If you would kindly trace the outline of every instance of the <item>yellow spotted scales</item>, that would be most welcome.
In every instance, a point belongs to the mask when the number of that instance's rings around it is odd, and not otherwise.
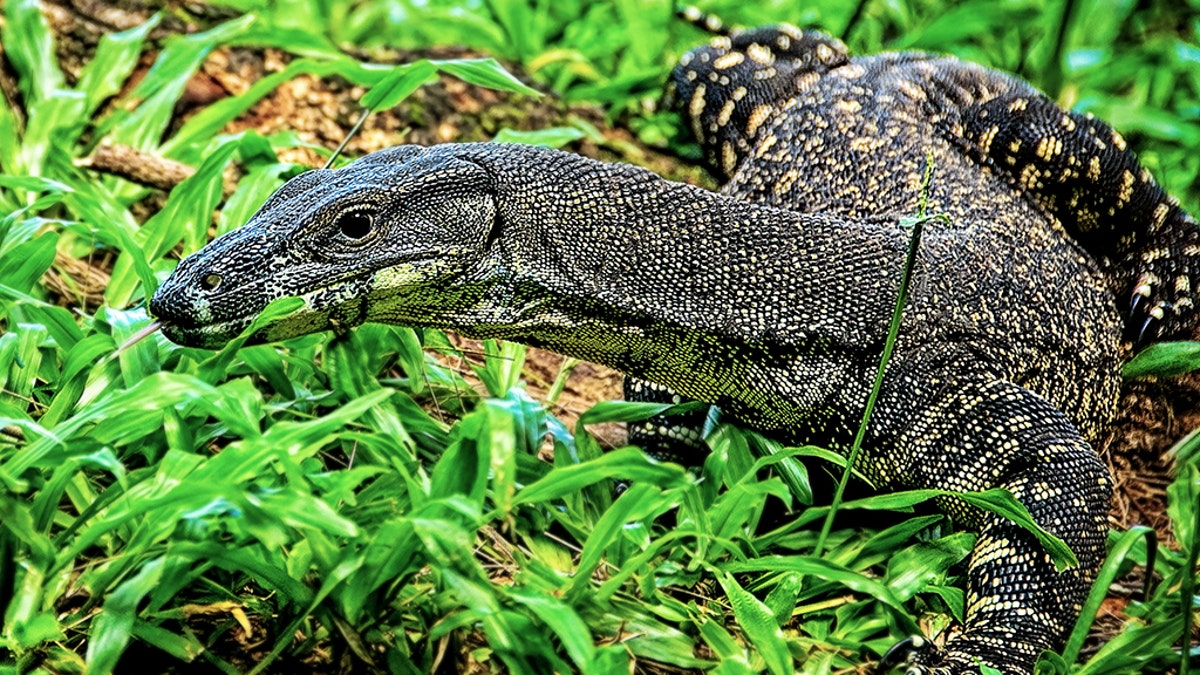
[[[861,470],[882,488],[1010,489],[1041,524],[1071,546],[1082,566],[1059,573],[1030,533],[949,499],[943,506],[981,533],[970,563],[965,627],[942,651],[918,649],[913,657],[913,672],[976,673],[981,662],[1007,673],[1029,673],[1039,650],[1057,646],[1073,621],[1103,554],[1110,489],[1108,473],[1091,445],[1114,414],[1123,316],[1132,310],[1133,337],[1168,335],[1191,327],[1197,227],[1145,174],[1108,126],[1060,110],[1019,80],[950,58],[904,53],[851,58],[839,42],[822,35],[778,27],[735,34],[689,53],[673,76],[676,97],[725,185],[720,194],[669,182],[644,170],[526,146],[482,144],[396,147],[366,157],[340,170],[307,172],[282,187],[244,227],[219,238],[180,264],[149,304],[170,338],[187,345],[219,346],[238,334],[276,297],[299,296],[305,306],[259,330],[253,340],[269,340],[377,321],[516,340],[614,367],[628,374],[635,396],[694,399],[717,405],[722,414],[788,443],[814,443],[845,451],[862,413],[899,288],[908,239],[900,220],[916,212],[927,155],[936,161],[927,207],[950,220],[928,225],[920,247],[904,319],[861,456]],[[694,418],[635,427],[630,434],[654,451],[695,464],[686,454],[701,443]]]
[[[1121,135],[1101,120],[1062,109],[1028,84],[1012,76],[948,57],[906,52],[851,59],[841,42],[822,34],[779,25],[721,37],[685,56],[672,78],[673,93],[705,151],[706,160],[717,175],[729,181],[723,192],[794,210],[818,210],[866,217],[910,208],[916,197],[923,143],[941,160],[943,152],[972,161],[967,181],[943,165],[941,207],[960,220],[972,180],[1005,181],[1020,198],[1036,203],[1043,217],[1062,227],[1103,266],[1123,309],[1129,309],[1129,336],[1135,340],[1188,337],[1195,326],[1194,286],[1200,282],[1200,227],[1138,162]]]

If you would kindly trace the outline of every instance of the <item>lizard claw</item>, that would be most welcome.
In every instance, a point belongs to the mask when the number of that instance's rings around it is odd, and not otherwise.
[[[1132,343],[1135,348],[1139,349],[1160,338],[1164,324],[1164,319],[1171,307],[1165,300],[1152,301],[1153,287],[1148,280],[1143,280],[1134,290],[1131,296],[1129,313],[1126,325],[1126,335],[1125,339]]]
[[[1131,297],[1130,306],[1127,318],[1131,321],[1138,315],[1138,309],[1147,296],[1135,289]]]
[[[1145,319],[1135,341],[1135,347],[1139,348],[1144,346],[1149,342],[1154,340],[1158,336],[1160,318],[1151,313]],[[1161,309],[1156,307],[1155,309],[1159,309],[1161,315]]]

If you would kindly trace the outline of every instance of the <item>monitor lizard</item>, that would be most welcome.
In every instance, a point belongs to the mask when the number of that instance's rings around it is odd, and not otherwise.
[[[908,53],[851,57],[838,40],[780,25],[720,38],[686,55],[672,77],[676,96],[724,187],[719,193],[664,180],[648,171],[540,148],[491,144],[400,146],[366,156],[342,169],[311,171],[288,181],[247,224],[182,261],[149,302],[170,340],[215,348],[238,334],[276,297],[301,296],[304,307],[260,329],[253,340],[274,340],[371,321],[455,330],[469,337],[511,339],[610,366],[662,392],[718,405],[724,414],[787,443],[819,443],[844,452],[863,409],[899,287],[909,233],[900,224],[923,196],[948,222],[928,226],[920,246],[904,319],[858,467],[880,488],[1010,489],[1042,526],[1069,544],[1081,565],[1059,572],[1030,533],[997,516],[946,499],[945,509],[980,532],[969,566],[965,628],[942,648],[915,652],[911,673],[976,673],[982,663],[1008,673],[1030,673],[1038,652],[1058,645],[1073,622],[1103,556],[1111,482],[1093,444],[1115,411],[1123,335],[1136,342],[1176,335],[1192,327],[1198,227],[1141,168],[1120,137],[1103,123],[1065,111],[1016,78],[948,57]],[[923,164],[934,157],[933,181],[921,196]]]

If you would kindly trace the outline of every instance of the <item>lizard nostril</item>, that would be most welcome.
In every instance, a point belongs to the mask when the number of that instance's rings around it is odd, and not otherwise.
[[[218,288],[222,280],[220,275],[213,273],[209,273],[202,278],[200,284],[205,291],[213,291]]]

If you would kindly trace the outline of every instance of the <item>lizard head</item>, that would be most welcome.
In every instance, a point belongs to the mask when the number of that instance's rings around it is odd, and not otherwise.
[[[252,335],[251,342],[284,339],[327,329],[354,326],[369,320],[403,321],[404,317],[380,315],[395,310],[395,297],[429,292],[452,279],[461,281],[482,265],[497,215],[493,177],[484,167],[455,153],[451,145],[428,149],[415,146],[402,146],[372,154],[341,169],[309,171],[290,180],[261,207],[245,226],[223,235],[181,262],[150,300],[150,312],[161,321],[167,338],[188,346],[219,347],[244,330],[273,299],[299,296],[305,305]]]

